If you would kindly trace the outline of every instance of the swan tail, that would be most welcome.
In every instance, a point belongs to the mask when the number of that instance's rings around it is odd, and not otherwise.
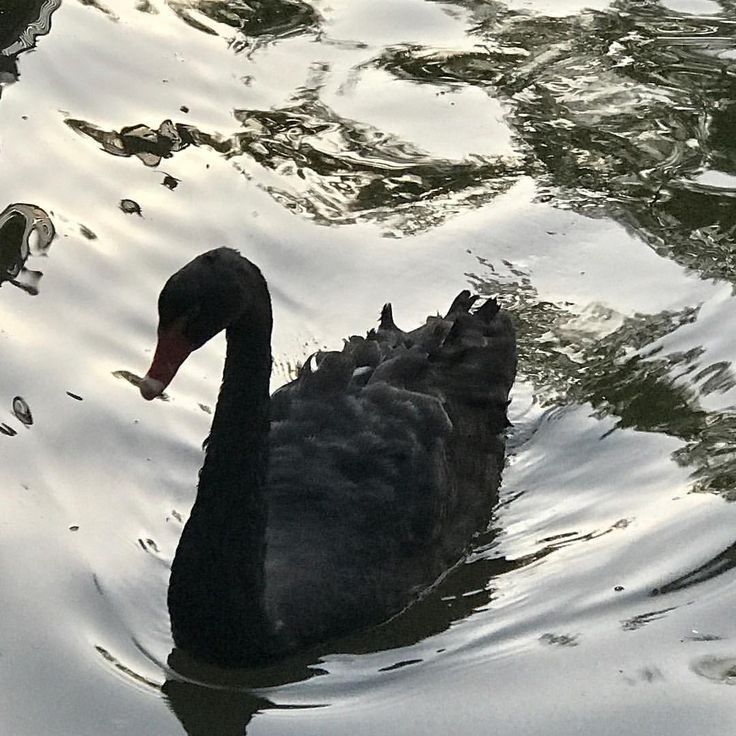
[[[351,355],[345,352],[327,351],[317,351],[308,358],[298,375],[297,384],[300,395],[321,394],[332,394],[344,391],[351,379],[355,367],[355,363]]]
[[[473,294],[468,290],[463,290],[454,299],[444,319],[450,319],[460,314],[468,313],[475,302],[478,300],[479,296]]]
[[[379,320],[379,330],[386,331],[400,331],[400,330],[395,323],[393,317],[393,312],[391,303],[386,303],[382,308]]]
[[[475,315],[482,318],[486,323],[490,323],[501,309],[496,298],[493,297],[488,299],[478,308],[474,312]]]

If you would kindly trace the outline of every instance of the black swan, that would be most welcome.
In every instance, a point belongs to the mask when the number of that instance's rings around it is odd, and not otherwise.
[[[446,316],[430,317],[425,325],[406,334],[394,324],[390,304],[383,308],[379,326],[364,338],[351,336],[341,352],[318,352],[307,361],[296,379],[270,396],[272,311],[266,281],[257,267],[232,249],[220,248],[198,256],[169,279],[159,297],[158,343],[151,366],[139,388],[148,400],[161,394],[189,353],[226,329],[227,347],[223,380],[200,474],[196,500],[182,534],[172,566],[168,598],[173,637],[177,647],[204,661],[227,666],[260,665],[318,642],[387,620],[405,608],[463,556],[474,534],[486,525],[497,494],[503,460],[508,394],[515,376],[516,352],[513,323],[493,299],[470,311],[477,298],[465,290],[454,300]]]

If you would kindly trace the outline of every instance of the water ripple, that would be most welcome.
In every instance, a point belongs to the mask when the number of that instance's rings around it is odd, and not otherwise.
[[[268,42],[303,34],[309,31],[314,31],[320,26],[320,17],[313,6],[301,0],[231,0],[167,0],[168,5],[172,8],[179,18],[196,30],[213,35],[223,35],[223,33],[236,33],[229,41],[230,47],[237,52],[253,49]]]

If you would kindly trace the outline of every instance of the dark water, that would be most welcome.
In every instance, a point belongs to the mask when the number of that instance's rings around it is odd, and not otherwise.
[[[128,734],[560,734],[726,734],[736,719],[736,487],[736,391],[733,283],[736,279],[736,8],[730,0],[673,0],[583,4],[570,0],[443,3],[419,0],[258,1],[178,0],[7,0],[0,4],[0,367],[0,726],[13,736]],[[236,246],[261,266],[272,286],[276,318],[274,387],[285,381],[308,353],[373,324],[381,303],[392,299],[398,324],[409,325],[444,307],[461,287],[499,295],[518,320],[522,365],[513,400],[508,466],[493,522],[466,560],[427,598],[393,622],[264,671],[225,675],[172,658],[165,602],[168,567],[189,508],[221,371],[222,340],[193,355],[164,402],[144,403],[126,378],[145,370],[154,338],[156,293],[168,274],[214,244]]]

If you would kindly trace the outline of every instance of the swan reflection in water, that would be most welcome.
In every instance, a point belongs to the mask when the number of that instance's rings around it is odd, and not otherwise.
[[[214,732],[219,736],[243,736],[252,717],[259,711],[273,707],[269,702],[243,691],[207,687],[179,680],[168,680],[161,689],[172,710],[189,736],[211,736]]]
[[[325,671],[313,665],[314,655],[300,654],[269,667],[262,667],[252,670],[239,670],[208,665],[190,657],[183,651],[174,649],[168,657],[168,669],[171,675],[162,686],[161,690],[168,704],[189,736],[211,736],[214,732],[220,736],[243,736],[253,716],[262,711],[317,707],[323,706],[277,704],[263,696],[253,694],[253,690],[302,681]]]

